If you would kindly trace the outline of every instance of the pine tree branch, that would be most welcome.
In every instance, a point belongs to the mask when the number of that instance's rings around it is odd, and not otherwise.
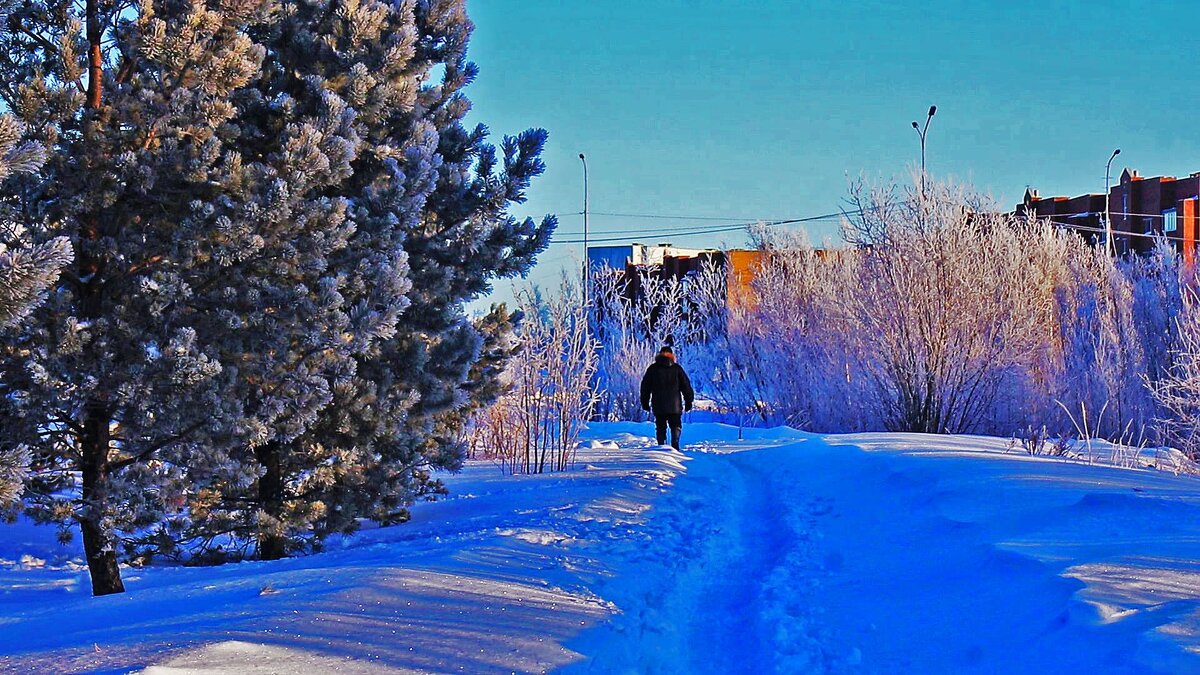
[[[66,426],[69,430],[75,434],[83,434],[83,427],[73,420],[60,414],[56,414],[52,417],[52,421]]]
[[[130,266],[122,276],[125,277],[132,276],[161,262],[165,259],[163,255],[155,255],[139,263]]]
[[[156,452],[172,444],[182,440],[196,431],[206,424],[208,420],[202,420],[191,425],[183,430],[152,445],[137,454],[116,461],[110,462],[108,466],[110,473],[114,473],[130,465],[147,460]]]
[[[131,79],[136,70],[137,59],[127,54],[122,53],[122,61],[115,76],[115,81],[119,84],[127,84]]]
[[[8,18],[7,24],[9,29],[19,33],[31,39],[44,49],[57,57],[61,57],[61,53],[59,47],[48,40],[43,36],[36,34],[25,27],[21,22],[20,16],[16,14],[11,14]]]

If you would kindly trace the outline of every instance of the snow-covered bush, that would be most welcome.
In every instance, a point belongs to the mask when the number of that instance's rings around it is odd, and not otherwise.
[[[846,333],[852,326],[845,316],[837,311],[838,295],[855,285],[856,267],[851,257],[858,254],[850,250],[817,250],[801,235],[762,228],[753,233],[763,255],[753,282],[755,303],[746,323],[770,337],[765,354],[773,377],[772,403],[781,417],[792,423],[802,422],[815,429],[849,431],[879,427],[882,423],[877,416],[878,405],[866,399],[874,394],[864,386],[859,360]]]
[[[498,460],[506,471],[525,474],[565,470],[571,465],[581,429],[592,416],[599,395],[591,385],[597,369],[598,344],[591,336],[584,307],[568,285],[564,284],[558,297],[546,300],[532,293],[523,293],[518,300],[521,316],[517,329],[518,349],[510,361],[504,378],[509,390],[493,404],[476,414],[474,425],[481,455]]]
[[[1135,322],[1133,289],[1127,269],[1129,265],[1117,262],[1102,248],[1090,248],[1077,241],[1066,240],[1062,250],[1044,250],[1037,262],[1049,278],[1055,307],[1053,325],[1057,328],[1042,369],[1038,374],[1049,398],[1060,410],[1047,409],[1045,403],[1034,413],[1051,419],[1060,418],[1058,428],[1064,427],[1060,417],[1066,412],[1073,428],[1077,423],[1087,426],[1091,435],[1109,437],[1119,435],[1124,427],[1131,423],[1139,426],[1150,419],[1149,397],[1143,383],[1146,367],[1142,342]]]
[[[779,368],[778,349],[798,349],[799,341],[784,344],[761,319],[758,305],[747,296],[729,293],[731,284],[740,284],[740,280],[730,278],[731,272],[724,266],[710,261],[689,279],[686,298],[690,313],[686,332],[686,366],[694,386],[701,396],[712,401],[718,411],[742,427],[748,423],[775,423],[802,426],[807,420],[806,411],[796,403],[800,378]]]
[[[883,428],[937,433],[970,431],[1003,434],[1045,425],[1053,435],[1070,435],[1083,415],[1090,434],[1115,439],[1143,434],[1157,408],[1143,382],[1161,377],[1164,357],[1175,340],[1172,317],[1179,315],[1181,266],[1178,257],[1163,246],[1147,259],[1115,260],[1075,235],[1046,223],[1009,217],[982,197],[953,184],[926,182],[924,189],[854,186],[845,230],[852,249],[816,250],[802,236],[763,228],[755,233],[763,258],[754,278],[755,303],[699,313],[758,337],[752,348],[732,349],[725,334],[717,332],[713,352],[739,356],[742,378],[757,381],[753,391],[742,392],[743,404],[769,408],[777,418],[831,432]]]
[[[763,236],[764,262],[756,281],[761,325],[784,346],[773,355],[778,370],[803,383],[806,393],[796,398],[816,428],[842,430],[865,427],[941,433],[979,430],[997,421],[1013,403],[1006,398],[1036,364],[1040,350],[1047,344],[1052,306],[1043,292],[1042,272],[1028,261],[1028,247],[1051,234],[1035,224],[1011,222],[984,206],[969,192],[948,184],[926,183],[924,190],[872,189],[857,185],[851,196],[857,216],[846,222],[847,238],[860,246],[847,250],[822,252],[794,239]]]
[[[634,279],[627,278],[622,270],[615,270],[609,267],[597,267],[592,271],[589,313],[589,320],[594,336],[600,344],[596,389],[602,393],[598,405],[598,416],[605,419],[642,421],[647,414],[640,407],[640,380],[662,345],[673,345],[680,358],[688,357],[687,288],[676,278],[663,278],[655,268],[640,270]]]
[[[1172,364],[1164,376],[1151,384],[1153,395],[1164,410],[1157,421],[1158,429],[1168,443],[1184,452],[1191,461],[1200,461],[1200,297],[1192,290],[1184,294],[1185,301],[1182,312],[1177,321],[1178,337],[1175,348],[1172,352]]]

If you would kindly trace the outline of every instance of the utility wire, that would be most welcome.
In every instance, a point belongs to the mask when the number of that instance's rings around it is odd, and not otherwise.
[[[1153,239],[1159,239],[1182,242],[1186,241],[1183,237],[1175,236],[1171,236],[1166,234],[1144,233],[1114,230],[1113,237],[1139,237]],[[1072,223],[1066,223],[1047,218],[1045,221],[1062,228],[1099,233],[1103,234],[1107,231],[1104,228],[1094,227]]]
[[[668,215],[670,214],[646,214],[611,212],[588,212],[592,215],[614,217],[644,218],[649,219],[665,219],[699,221],[722,221],[726,222],[733,221],[750,220],[754,221],[761,220],[776,220],[772,219],[737,217],[704,216]]]
[[[1080,212],[1057,214],[1052,214],[1045,216],[1039,216],[1037,217],[1062,218],[1089,216],[1100,216],[1106,213],[1103,211],[1084,211]],[[1111,215],[1117,216],[1151,217],[1156,218],[1166,218],[1165,214],[1144,213],[1111,211]]]
[[[701,216],[674,214],[650,213],[636,213],[593,211],[589,210],[589,215],[594,216],[651,219],[661,219],[695,221],[720,221],[725,222],[771,220],[778,220],[773,218],[734,216]],[[580,211],[563,212],[554,212],[559,216],[582,216],[584,212]]]
[[[797,218],[774,220],[761,220],[717,226],[693,227],[682,226],[675,229],[661,228],[615,231],[600,237],[589,237],[587,243],[602,243],[628,240],[634,236],[660,234],[677,237],[715,234],[743,230],[759,224],[770,227],[782,225],[836,219],[848,216],[856,215],[859,211],[849,211]],[[551,244],[579,244],[585,242],[581,239],[554,240]],[[570,233],[563,236],[577,237],[579,233]]]
[[[760,223],[769,225],[787,222],[800,222],[796,218],[791,220],[775,221],[760,220],[751,222],[722,225],[701,225],[645,228],[631,229],[616,229],[604,232],[603,236],[611,237],[663,234],[674,234],[685,231],[708,232],[729,231],[733,229],[740,229]],[[566,237],[580,238],[583,233],[573,231],[568,233],[557,229],[554,235]],[[817,220],[833,220],[832,218],[814,219]],[[806,223],[810,219],[799,219]],[[589,236],[589,241],[593,240]]]
[[[725,233],[744,230],[755,225],[771,227],[782,225],[838,219],[849,216],[859,215],[862,211],[854,210],[799,218],[772,220],[760,220],[722,225],[689,227],[685,225],[647,229],[616,231],[600,237],[589,237],[587,243],[600,243],[623,242],[640,235],[662,234],[666,236],[683,237]],[[1105,215],[1103,211],[1088,211],[1050,216],[1034,216],[1061,228],[1104,234],[1105,228],[1060,221],[1054,218],[1068,218]],[[662,214],[600,213],[591,212],[592,215],[646,218],[696,220],[709,219],[703,217],[675,216]],[[1183,237],[1164,234],[1144,233],[1115,230],[1112,235],[1185,242]],[[1155,214],[1111,211],[1112,216],[1148,217],[1165,218],[1164,214]],[[550,245],[582,244],[585,240],[579,238],[552,241]],[[582,233],[564,233],[555,231],[555,235],[578,237]],[[567,215],[582,215],[580,212]]]
[[[738,225],[725,227],[701,230],[666,232],[662,235],[672,237],[683,237],[715,234],[745,230],[748,225]],[[626,242],[635,236],[614,236],[612,237],[589,237],[586,243],[591,244],[598,243]],[[557,245],[578,244],[585,243],[583,239],[574,239],[570,240],[551,241],[551,245]]]

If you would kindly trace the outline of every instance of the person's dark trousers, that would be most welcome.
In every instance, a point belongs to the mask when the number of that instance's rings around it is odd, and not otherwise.
[[[680,450],[681,421],[682,415],[678,414],[667,414],[663,415],[655,414],[656,438],[659,445],[665,445],[668,426],[671,432],[671,446],[677,450]]]

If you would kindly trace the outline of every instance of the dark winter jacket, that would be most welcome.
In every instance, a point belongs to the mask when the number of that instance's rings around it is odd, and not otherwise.
[[[685,371],[672,359],[660,354],[648,368],[641,382],[641,404],[644,409],[652,409],[655,416],[683,414],[685,403],[687,410],[691,408],[694,398],[694,393],[689,379]]]

